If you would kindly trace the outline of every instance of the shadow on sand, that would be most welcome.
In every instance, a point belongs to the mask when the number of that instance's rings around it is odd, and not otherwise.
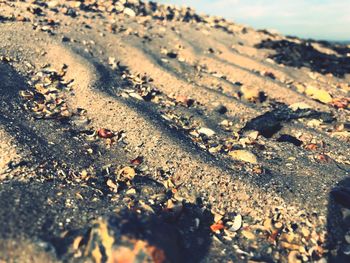
[[[327,246],[330,251],[329,256],[329,262],[336,262],[343,263],[350,262],[350,195],[350,178],[346,178],[339,183],[332,190],[330,194],[329,202],[328,207],[328,216],[327,221],[328,235]],[[345,238],[346,234],[349,237]]]

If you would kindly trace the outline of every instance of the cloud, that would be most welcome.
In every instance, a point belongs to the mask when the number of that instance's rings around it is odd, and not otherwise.
[[[172,3],[191,6],[200,12],[223,16],[229,19],[255,27],[262,28],[273,28],[285,34],[292,34],[307,37],[350,40],[350,16],[348,13],[350,9],[350,0],[186,0],[160,0],[160,2]]]

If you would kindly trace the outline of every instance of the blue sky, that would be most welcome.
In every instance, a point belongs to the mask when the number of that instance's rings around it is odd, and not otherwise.
[[[239,23],[248,25],[259,29],[263,28],[274,29],[281,33],[291,35],[295,35],[300,37],[331,40],[350,40],[350,0],[186,0],[152,0],[164,3],[190,6],[194,7],[198,13],[205,13],[215,15],[219,15]]]

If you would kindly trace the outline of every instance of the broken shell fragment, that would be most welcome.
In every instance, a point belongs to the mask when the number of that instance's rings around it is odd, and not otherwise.
[[[245,150],[232,150],[227,154],[235,160],[237,160],[242,161],[254,164],[257,164],[258,162],[257,158],[254,154],[249,151]]]
[[[107,185],[113,192],[117,192],[118,188],[118,185],[114,183],[111,179],[108,179],[106,183]]]
[[[203,127],[198,130],[199,133],[207,136],[210,137],[216,134],[215,133],[213,130],[212,130],[208,128]]]
[[[294,111],[306,109],[310,109],[311,108],[310,105],[307,104],[303,102],[297,102],[299,103],[295,103],[289,106],[289,108],[293,110]]]
[[[135,170],[131,167],[125,167],[118,171],[117,172],[117,180],[125,182],[126,181],[130,181],[134,178],[136,174]]]
[[[231,232],[235,232],[237,231],[241,228],[242,224],[242,217],[240,214],[236,216],[235,217],[233,221],[228,230],[233,231]]]
[[[130,17],[135,17],[136,15],[135,11],[130,8],[129,9],[128,7],[124,9],[123,12],[124,14]]]
[[[327,91],[316,88],[312,86],[308,86],[305,91],[305,94],[310,97],[323,103],[327,104],[332,102],[332,98],[330,94]]]

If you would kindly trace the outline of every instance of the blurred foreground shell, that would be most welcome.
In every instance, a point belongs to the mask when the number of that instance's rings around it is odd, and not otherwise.
[[[150,217],[130,212],[124,211],[117,215],[104,219],[100,219],[94,222],[90,228],[86,230],[84,235],[75,237],[70,245],[72,251],[81,258],[85,260],[91,259],[94,263],[135,262],[153,262],[157,263],[170,262],[182,262],[182,243],[178,231],[172,226],[167,224],[155,217]],[[83,253],[76,253],[79,251]]]

